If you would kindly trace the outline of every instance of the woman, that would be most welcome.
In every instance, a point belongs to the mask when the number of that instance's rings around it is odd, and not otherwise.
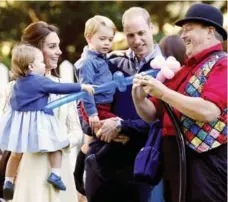
[[[168,36],[163,37],[159,43],[159,45],[161,49],[161,51],[164,57],[168,57],[171,56],[175,57],[177,61],[179,61],[182,66],[186,57],[185,52],[186,52],[186,48],[184,42],[180,37],[181,36],[175,35],[170,35]]]
[[[67,131],[68,133],[71,144],[69,148],[62,150],[62,167],[61,171],[62,177],[67,187],[66,192],[60,192],[48,185],[46,183],[47,176],[50,171],[50,166],[48,160],[48,155],[43,153],[31,154],[33,153],[25,153],[21,161],[17,176],[16,184],[13,202],[52,202],[77,202],[77,195],[74,183],[72,167],[70,163],[70,148],[81,143],[83,135],[80,125],[76,104],[73,103],[63,106],[54,110],[55,116],[57,116],[62,124],[63,129]],[[44,22],[40,21],[29,25],[24,31],[22,37],[22,42],[32,45],[40,49],[43,53],[46,66],[46,76],[55,81],[62,82],[62,80],[57,76],[56,71],[58,60],[62,52],[59,47],[60,40],[57,34],[57,28]],[[50,95],[50,101],[60,98],[57,95]],[[11,90],[8,87],[8,92],[5,93],[9,95]],[[55,77],[50,73],[54,72]]]

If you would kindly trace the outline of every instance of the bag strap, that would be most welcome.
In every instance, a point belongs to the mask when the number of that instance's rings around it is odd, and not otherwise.
[[[157,148],[159,147],[160,141],[162,136],[161,131],[162,130],[161,127],[161,122],[160,120],[156,120],[151,126],[151,129],[149,133],[149,137],[145,145],[145,147],[148,147],[152,145]]]

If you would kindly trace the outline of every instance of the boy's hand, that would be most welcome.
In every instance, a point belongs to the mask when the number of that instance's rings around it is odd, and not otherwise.
[[[86,91],[91,95],[92,95],[96,92],[95,91],[92,85],[86,84],[81,84],[81,89]]]
[[[96,135],[97,130],[98,131],[100,127],[100,120],[98,116],[96,115],[91,115],[93,116],[89,116],[89,125]]]

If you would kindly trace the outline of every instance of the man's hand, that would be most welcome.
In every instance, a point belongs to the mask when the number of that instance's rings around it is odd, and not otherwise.
[[[96,134],[97,138],[98,138],[102,141],[110,143],[110,142],[118,136],[118,131],[116,129],[119,123],[120,118],[114,117],[116,118],[111,118],[104,120],[100,121],[101,125],[102,125],[101,127]]]
[[[127,51],[125,50],[117,50],[113,51],[107,54],[107,56],[109,59],[115,57],[121,56],[125,56]]]

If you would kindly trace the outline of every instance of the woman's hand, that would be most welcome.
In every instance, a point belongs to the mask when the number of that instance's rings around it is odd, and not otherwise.
[[[118,134],[118,131],[116,130],[118,123],[119,118],[117,117],[113,118],[111,118],[100,121],[102,126],[101,127],[97,133],[96,134],[97,138],[98,138],[102,141],[109,143],[116,138],[117,138]]]

